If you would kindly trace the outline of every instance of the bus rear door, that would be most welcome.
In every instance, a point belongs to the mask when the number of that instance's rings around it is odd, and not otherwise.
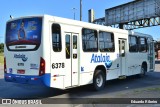
[[[149,48],[148,55],[148,59],[150,64],[150,68],[148,68],[152,71],[154,71],[154,67],[155,69],[154,64],[155,64],[154,59],[155,61],[154,56],[155,58],[154,51],[154,43],[152,39],[150,38],[148,38],[148,50]]]
[[[126,39],[119,39],[119,68],[120,66],[119,78],[122,79],[126,77]]]
[[[65,78],[65,87],[73,87],[78,85],[79,78],[78,75],[79,74],[78,71],[78,47],[77,43],[78,39],[78,34],[74,33],[66,33],[65,36],[65,55],[66,59],[65,66],[66,70],[65,73],[66,71],[65,75],[66,73]]]

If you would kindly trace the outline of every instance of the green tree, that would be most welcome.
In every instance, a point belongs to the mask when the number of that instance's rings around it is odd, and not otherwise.
[[[4,52],[4,43],[0,43],[0,53]]]

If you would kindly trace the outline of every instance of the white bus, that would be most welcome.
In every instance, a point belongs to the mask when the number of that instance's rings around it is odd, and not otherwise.
[[[104,88],[106,80],[110,80],[119,78],[123,78],[129,76],[139,74],[140,76],[144,76],[146,72],[154,70],[154,47],[153,40],[152,36],[144,34],[132,32],[125,30],[118,29],[84,22],[78,21],[47,15],[41,16],[31,16],[12,19],[7,22],[6,26],[6,30],[4,56],[5,54],[4,63],[4,77],[6,81],[11,82],[31,84],[42,84],[51,87],[62,89],[66,89],[83,85],[89,84],[93,84],[93,87],[97,90]]]

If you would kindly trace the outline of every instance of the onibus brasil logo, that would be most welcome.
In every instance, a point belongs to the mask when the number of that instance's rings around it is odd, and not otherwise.
[[[102,55],[92,54],[91,63],[105,63],[105,65],[108,69],[109,68],[112,66],[112,61],[110,60],[110,56],[106,54],[107,55],[104,55],[100,54]]]

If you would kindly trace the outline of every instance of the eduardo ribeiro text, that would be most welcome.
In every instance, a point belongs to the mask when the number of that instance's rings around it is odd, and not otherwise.
[[[131,104],[157,104],[159,102],[155,100],[144,99],[146,100],[131,100]]]

